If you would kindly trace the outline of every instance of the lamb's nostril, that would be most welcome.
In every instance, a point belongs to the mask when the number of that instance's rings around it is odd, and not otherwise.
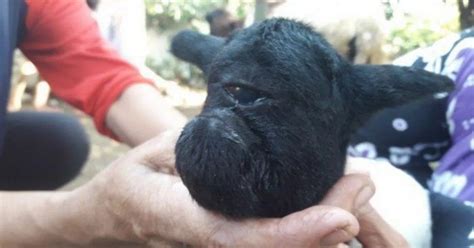
[[[239,134],[239,127],[236,126],[231,123],[231,121],[225,121],[221,118],[215,116],[211,116],[209,117],[200,117],[201,121],[205,122],[207,125],[207,132],[219,133],[222,139],[223,138],[239,144],[245,144],[245,143],[242,139]]]
[[[226,126],[224,121],[217,117],[211,116],[207,117],[202,117],[198,118],[200,119],[207,122],[209,128],[212,129],[218,130],[222,128],[224,126]]]
[[[195,118],[192,122],[200,122],[191,124],[193,125],[197,125],[195,130],[205,130],[205,132],[213,133],[212,135],[218,134],[222,138],[227,139],[240,144],[245,144],[245,141],[252,140],[254,139],[254,135],[250,128],[244,120],[232,110],[228,108],[221,108],[217,109],[213,109],[209,111],[205,111]]]

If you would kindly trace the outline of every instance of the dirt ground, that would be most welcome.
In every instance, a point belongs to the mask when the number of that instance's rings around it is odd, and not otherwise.
[[[77,177],[62,188],[64,190],[68,190],[73,189],[83,184],[92,178],[96,174],[117,158],[122,154],[128,151],[130,148],[123,144],[114,141],[98,133],[95,129],[94,125],[92,121],[88,116],[79,113],[75,113],[80,120],[80,121],[84,126],[87,133],[89,137],[91,146],[88,160],[78,177]]]
[[[65,112],[71,113],[77,116],[82,124],[83,124],[90,139],[91,143],[89,158],[80,175],[59,190],[71,190],[85,183],[86,182],[112,162],[122,154],[126,153],[130,148],[127,146],[114,141],[102,135],[97,132],[91,119],[82,113],[71,109],[71,107],[59,104],[58,108],[62,109]],[[197,105],[198,106],[177,106],[178,109],[189,118],[191,118],[200,112],[201,106]]]

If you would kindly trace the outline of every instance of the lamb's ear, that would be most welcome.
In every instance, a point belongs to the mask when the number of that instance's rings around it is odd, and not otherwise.
[[[447,92],[451,91],[454,87],[454,83],[448,77],[428,72],[422,69],[417,69],[410,67],[404,67],[389,65],[354,65],[349,76],[344,80],[342,92],[348,101],[348,105],[355,118],[363,121],[373,113],[384,108],[397,106],[420,98],[438,93]]]
[[[179,32],[172,40],[171,45],[171,52],[177,57],[183,60],[191,63],[197,66],[206,74],[213,59],[226,41],[222,38],[216,37],[214,36],[201,34],[194,31],[187,30]]]

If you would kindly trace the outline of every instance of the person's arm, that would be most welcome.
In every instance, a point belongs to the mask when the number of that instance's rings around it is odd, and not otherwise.
[[[150,139],[167,130],[183,127],[186,122],[186,118],[178,111],[165,101],[161,95],[154,87],[147,84],[135,84],[125,89],[123,93],[116,102],[113,103],[106,115],[106,123],[108,128],[122,141],[131,146],[136,146]]]
[[[0,192],[0,247],[70,247],[90,245],[122,245],[117,237],[111,236],[114,224],[113,219],[107,218],[108,215],[98,208],[98,201],[79,196],[78,192],[52,192]],[[129,241],[129,247],[133,247],[134,238],[130,237],[126,237]]]
[[[84,1],[70,0],[55,1],[51,0],[27,0],[28,9],[26,20],[26,32],[19,46],[22,51],[37,67],[42,76],[51,86],[54,94],[93,117],[97,128],[101,133],[117,138],[131,145],[136,145],[150,138],[171,127],[178,128],[184,124],[186,118],[167,104],[152,85],[151,81],[141,76],[138,70],[119,56],[100,35],[97,25]]]

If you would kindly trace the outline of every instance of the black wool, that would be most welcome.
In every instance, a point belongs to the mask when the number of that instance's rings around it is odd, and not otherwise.
[[[227,40],[186,30],[175,37],[172,44],[172,52],[177,56],[202,68],[208,80],[208,96],[201,114],[186,125],[176,146],[176,163],[178,172],[193,197],[201,206],[233,218],[258,217],[279,217],[306,208],[319,202],[331,187],[343,175],[348,142],[352,133],[376,111],[401,104],[440,92],[449,91],[453,86],[452,81],[446,77],[413,68],[392,66],[353,65],[340,56],[321,36],[303,23],[286,19],[270,19],[232,34]]]

